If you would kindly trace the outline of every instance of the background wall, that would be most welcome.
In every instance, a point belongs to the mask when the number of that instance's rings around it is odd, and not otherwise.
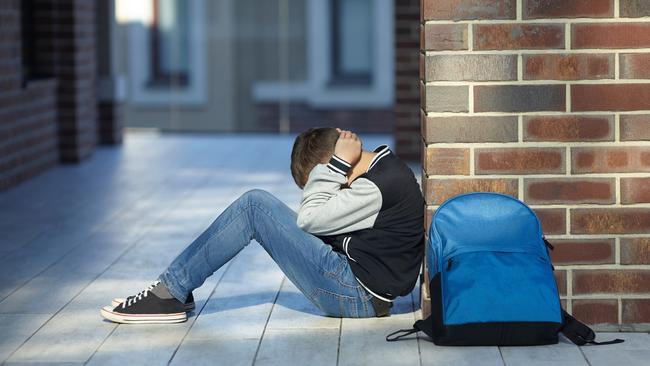
[[[23,45],[21,37],[22,20],[21,5],[19,1],[1,0],[0,5],[0,73],[0,191],[16,184],[56,164],[59,160],[56,115],[56,82],[52,79],[44,79],[37,81],[25,80],[23,69]]]
[[[420,0],[395,0],[395,84],[394,133],[396,153],[403,159],[417,161],[421,160],[419,89],[419,79],[418,75],[419,65],[419,56],[417,50],[419,46],[420,10]]]
[[[421,50],[420,59],[424,186],[428,207],[427,226],[435,207],[451,196],[468,191],[490,191],[508,194],[523,200],[533,207],[542,222],[544,231],[556,248],[552,253],[562,299],[568,311],[601,329],[650,329],[650,82],[650,2],[643,0],[422,0]]]
[[[11,187],[43,171],[59,162],[78,162],[90,156],[98,143],[118,143],[121,139],[121,124],[119,120],[119,103],[115,102],[108,91],[100,101],[96,93],[98,74],[105,80],[111,80],[110,61],[104,60],[97,62],[98,42],[105,44],[103,55],[110,59],[110,48],[106,45],[110,37],[107,31],[98,32],[98,27],[107,27],[112,21],[112,1],[105,0],[99,8],[94,0],[0,0],[0,191]]]

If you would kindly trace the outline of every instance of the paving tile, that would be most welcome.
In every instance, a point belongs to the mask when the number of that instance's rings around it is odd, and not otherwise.
[[[605,366],[614,365],[637,366],[645,366],[650,364],[650,334],[646,333],[598,333],[596,339],[600,341],[605,341],[617,338],[624,339],[624,343],[611,345],[591,346],[583,346],[580,348],[591,366]]]
[[[98,310],[89,308],[85,310],[66,314],[60,314],[52,319],[13,354],[7,361],[11,362],[85,362],[93,353],[98,346],[114,328],[113,324],[98,321]]]
[[[32,334],[43,324],[50,318],[46,315],[18,314],[1,314],[0,317],[0,341],[0,363],[8,357],[13,352]]]
[[[554,345],[550,345],[527,347],[500,347],[501,353],[505,364],[509,366],[512,365],[541,366],[545,365],[562,366],[569,366],[588,365],[588,364],[579,348],[569,341],[565,339],[561,338],[560,343]]]
[[[295,329],[267,329],[264,335],[264,338],[255,361],[255,366],[273,366],[296,365],[325,366],[336,365],[337,361],[338,351],[339,329],[325,328],[303,329],[297,328]]]
[[[339,318],[328,317],[324,316],[324,313],[308,300],[289,279],[286,279],[279,294],[277,299],[266,329],[301,329],[324,328],[339,329],[341,321]]]
[[[249,366],[253,364],[253,360],[259,343],[259,339],[242,339],[238,337],[231,337],[225,336],[217,338],[209,338],[187,339],[175,355],[170,364],[174,366],[184,366],[189,365],[204,366]]]
[[[386,342],[385,338],[387,334],[399,329],[410,328],[414,321],[403,318],[395,318],[391,317],[384,318],[350,319],[343,319],[342,323],[339,356],[339,365],[420,365],[418,346],[417,341]]]
[[[450,347],[436,346],[425,336],[420,336],[418,339],[420,349],[422,366],[435,365],[474,366],[472,365],[491,366],[503,366],[504,364],[498,347]]]

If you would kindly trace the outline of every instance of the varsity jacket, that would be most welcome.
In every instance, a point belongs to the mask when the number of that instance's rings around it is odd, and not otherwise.
[[[348,186],[346,176],[352,165],[334,154],[327,164],[318,164],[310,172],[302,194],[302,198],[296,223],[304,230],[317,236],[330,245],[337,251],[344,253],[359,284],[377,298],[392,302],[396,297],[409,294],[415,285],[424,253],[424,235],[423,220],[425,203],[419,186],[410,168],[385,145],[380,145],[373,151],[377,153],[372,159],[366,172],[359,176]]]

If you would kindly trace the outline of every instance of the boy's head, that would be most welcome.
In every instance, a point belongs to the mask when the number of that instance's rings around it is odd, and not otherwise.
[[[291,154],[291,172],[294,180],[298,186],[302,189],[306,183],[310,171],[318,164],[323,163],[327,163],[333,152],[340,134],[335,128],[327,127],[321,127],[319,128],[311,128],[303,132],[296,137]]]

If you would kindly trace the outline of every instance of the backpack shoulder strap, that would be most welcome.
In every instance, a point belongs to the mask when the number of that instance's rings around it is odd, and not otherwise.
[[[586,345],[586,344],[599,345],[615,344],[625,342],[621,339],[616,339],[604,342],[596,342],[595,339],[596,335],[592,329],[563,310],[562,311],[564,322],[561,332],[570,340],[575,344],[579,346]]]

